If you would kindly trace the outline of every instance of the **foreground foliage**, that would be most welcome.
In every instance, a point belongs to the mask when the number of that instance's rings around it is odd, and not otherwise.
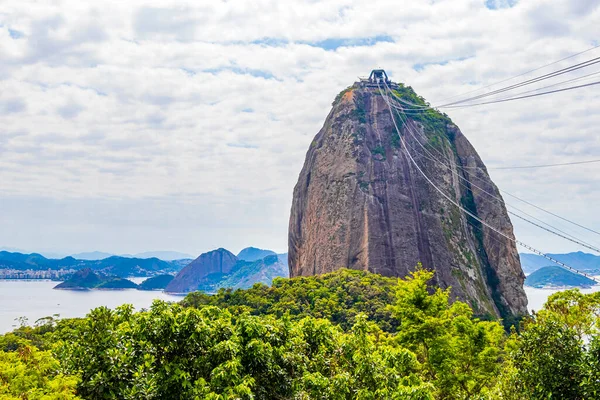
[[[24,345],[16,351],[8,352],[0,351],[0,399],[7,400],[18,400],[22,399],[35,400],[63,400],[78,399],[75,392],[78,379],[77,375],[66,376],[57,372],[60,368],[59,362],[53,357],[49,351],[40,351],[32,346]]]
[[[507,335],[499,321],[480,321],[463,302],[450,302],[449,291],[428,286],[432,272],[418,270],[407,279],[399,280],[358,271],[341,271],[319,277],[276,280],[271,288],[259,284],[248,290],[220,291],[215,297],[193,292],[180,305],[156,301],[148,311],[136,312],[128,304],[113,310],[98,307],[85,318],[59,321],[49,320],[35,328],[24,327],[0,337],[0,399],[260,399],[541,399],[558,398],[581,399],[600,398],[600,341],[598,337],[600,294],[584,295],[575,290],[558,293],[550,297],[543,310],[525,319],[518,330]]]

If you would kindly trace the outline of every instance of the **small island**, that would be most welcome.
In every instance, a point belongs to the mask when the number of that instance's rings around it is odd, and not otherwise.
[[[72,277],[54,287],[54,289],[71,290],[83,290],[100,289],[109,290],[132,289],[137,289],[138,285],[131,281],[126,279],[114,276],[109,276],[96,273],[89,268],[86,268],[74,273]]]
[[[54,289],[69,290],[76,290],[85,291],[94,289],[103,290],[122,290],[127,289],[150,290],[164,290],[167,285],[173,280],[174,276],[169,274],[163,274],[148,278],[138,285],[130,280],[116,276],[103,274],[99,272],[95,272],[89,268],[86,268],[76,272],[68,279],[54,287]]]
[[[536,288],[553,287],[590,287],[596,284],[595,281],[586,277],[569,271],[559,266],[547,266],[537,270],[527,277],[525,281],[525,285]]]

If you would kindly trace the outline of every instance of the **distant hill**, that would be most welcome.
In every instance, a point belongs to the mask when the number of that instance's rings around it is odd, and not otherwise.
[[[46,270],[73,269],[78,270],[89,268],[94,271],[103,273],[109,275],[114,275],[123,277],[130,276],[149,276],[167,273],[175,273],[181,270],[188,262],[186,261],[165,261],[154,258],[143,259],[137,258],[129,258],[117,256],[113,256],[99,260],[78,260],[72,257],[66,257],[62,259],[48,259],[37,253],[27,254],[0,251],[0,269],[31,270]]]
[[[145,259],[150,258],[157,258],[161,260],[167,261],[171,261],[183,259],[191,259],[195,258],[191,255],[184,253],[177,252],[173,251],[153,251],[149,252],[145,252],[136,254],[132,257],[137,258]]]
[[[277,254],[279,261],[283,263],[287,268],[288,266],[288,253],[283,253],[281,254]]]
[[[169,274],[164,274],[149,278],[143,281],[138,287],[141,290],[164,290],[168,285],[174,278],[174,276]]]
[[[129,280],[113,276],[107,276],[103,274],[96,273],[89,268],[85,268],[79,271],[78,271],[69,279],[55,286],[54,289],[71,290],[109,289],[133,289],[137,288],[137,285]]]
[[[270,286],[274,278],[279,277],[289,277],[289,272],[287,266],[280,261],[277,255],[270,255],[262,259],[251,262],[240,260],[228,276],[224,277],[212,287],[206,287],[207,291],[215,291],[220,288],[247,289],[251,287],[256,283],[262,283]]]
[[[168,292],[181,293],[197,290],[200,284],[205,280],[207,276],[212,275],[221,276],[229,273],[238,260],[235,255],[223,248],[208,252],[201,255],[180,271],[169,285],[164,289]]]
[[[597,256],[582,252],[571,252],[573,253],[559,254],[548,254],[549,256],[570,266],[579,270],[586,271],[600,271],[600,256]],[[543,267],[553,265],[553,263],[541,256],[528,253],[520,253],[521,264],[524,272],[527,273],[531,273]]]
[[[30,269],[35,270],[52,269],[50,270],[63,269],[77,269],[84,268],[83,262],[70,257],[66,257],[62,259],[48,259],[41,255],[36,253],[26,254],[4,251],[0,251],[0,269],[7,269],[5,268],[20,270]]]
[[[116,277],[111,279],[106,280],[99,285],[94,288],[98,289],[137,289],[138,285],[131,281],[123,278]]]
[[[47,258],[60,259],[65,257],[65,254],[58,253],[49,251],[40,251],[36,252]],[[5,251],[15,253],[29,254],[31,252],[18,248],[4,246],[0,246],[0,251]]]
[[[144,276],[161,274],[173,271],[173,264],[156,258],[143,259],[133,258],[126,258],[117,256],[113,256],[106,259],[95,261],[90,261],[88,265],[91,268],[95,270],[100,270],[106,273],[123,277],[128,276]]]
[[[262,259],[251,261],[240,259],[225,249],[219,249],[203,254],[183,269],[166,288],[166,292],[183,293],[199,290],[213,292],[221,288],[247,288],[259,282],[269,285],[275,277],[285,277],[289,276],[287,265],[281,262],[278,255],[273,252]]]
[[[86,268],[77,272],[69,279],[55,286],[54,289],[79,290],[88,290],[94,288],[104,282],[103,281],[98,274],[94,273],[90,268]]]
[[[174,268],[174,272],[177,272],[181,270],[190,263],[195,260],[193,258],[189,258],[187,259],[182,259],[174,260],[170,261],[170,263]]]
[[[525,285],[535,287],[557,286],[564,287],[566,286],[571,287],[587,287],[595,285],[596,282],[581,275],[569,271],[559,266],[546,266],[537,270],[527,277],[525,281]]]
[[[247,247],[239,252],[237,256],[238,260],[251,261],[255,261],[260,260],[270,255],[276,255],[276,253],[270,250],[261,249],[253,247]]]
[[[94,261],[96,260],[100,260],[113,256],[113,254],[98,251],[95,251],[91,252],[85,252],[81,253],[73,254],[70,256],[72,257],[79,260],[90,260]]]

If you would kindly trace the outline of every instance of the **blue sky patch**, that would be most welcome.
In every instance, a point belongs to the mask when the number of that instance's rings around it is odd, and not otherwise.
[[[385,35],[378,35],[378,36],[362,38],[329,38],[321,41],[313,42],[306,42],[304,43],[314,47],[318,47],[328,51],[334,51],[341,47],[373,46],[374,45],[381,42],[393,43],[394,41],[392,37]]]
[[[287,45],[290,42],[286,39],[282,38],[276,38],[266,37],[264,38],[258,39],[251,42],[249,43],[253,44],[262,45],[269,47],[279,47]]]
[[[518,1],[519,0],[485,0],[484,4],[485,4],[486,8],[494,10],[499,9],[510,8],[516,5]]]
[[[215,75],[219,74],[221,72],[228,71],[232,72],[236,74],[245,75],[249,75],[266,79],[275,79],[275,76],[269,71],[244,68],[233,66],[225,66],[221,67],[208,69],[203,70],[203,72],[208,73]]]
[[[19,39],[23,37],[24,37],[24,33],[20,32],[21,31],[14,30],[9,28],[8,31],[11,38],[15,39]]]

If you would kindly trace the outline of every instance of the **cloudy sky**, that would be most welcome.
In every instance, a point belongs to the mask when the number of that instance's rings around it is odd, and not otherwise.
[[[443,0],[439,1],[351,0],[110,1],[98,2],[75,0],[31,1],[0,0],[0,246],[64,253],[98,250],[124,254],[152,250],[175,250],[195,254],[221,246],[234,251],[252,245],[286,252],[288,219],[292,192],[309,144],[321,126],[336,94],[375,67],[384,67],[393,80],[410,84],[431,103],[493,83],[599,44],[600,9],[593,0]],[[491,167],[600,159],[600,85],[586,89],[515,102],[447,111]],[[561,215],[599,229],[600,163],[579,166],[528,170],[489,170],[499,187]],[[548,252],[580,249],[514,220],[518,238]],[[535,73],[542,73],[600,55],[599,49]],[[574,231],[590,242],[600,243],[600,236]],[[564,229],[570,228],[554,218],[551,222]],[[544,215],[524,207],[538,217]]]

